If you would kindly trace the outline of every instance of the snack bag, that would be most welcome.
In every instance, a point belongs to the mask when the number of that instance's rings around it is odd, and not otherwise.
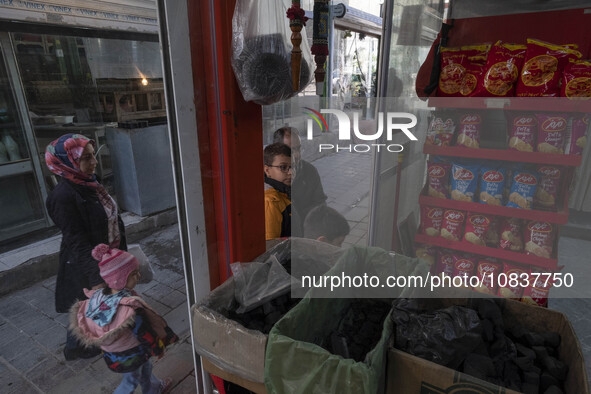
[[[486,244],[487,246],[496,247],[499,243],[500,238],[499,235],[499,226],[500,222],[498,217],[494,216],[490,217],[489,215],[489,217],[491,221],[489,229],[486,234],[485,239]]]
[[[482,120],[480,115],[476,113],[469,113],[461,116],[460,120],[456,146],[461,146],[469,148],[479,148],[480,138],[480,132],[481,128]]]
[[[575,61],[571,59],[564,69],[562,80],[561,97],[566,97],[572,100],[578,99],[581,100],[587,100],[591,98],[591,61],[587,60],[581,60]]]
[[[441,198],[445,199],[449,197],[449,177],[451,168],[451,164],[440,161],[436,159],[428,162],[428,195],[432,197]]]
[[[523,274],[529,274],[528,270],[517,265],[510,263],[505,262],[503,265],[503,272],[506,276],[506,282],[504,279],[499,281],[498,295],[506,298],[510,298],[519,299],[523,293],[523,287],[519,285],[523,282],[519,276]],[[515,280],[511,283],[510,283],[511,278],[516,279],[517,284]],[[512,284],[516,284],[516,286],[510,286]],[[506,286],[500,286],[504,284]]]
[[[525,247],[525,251],[528,255],[532,254],[541,257],[548,258],[552,258],[554,239],[555,235],[553,225],[547,222],[532,221],[528,223],[524,233]]]
[[[428,262],[431,267],[433,267],[434,266],[437,255],[437,248],[433,246],[429,245],[417,245],[417,247],[415,253],[416,257],[424,260]]]
[[[509,139],[508,148],[511,150],[515,150],[529,152],[534,152],[535,140],[537,133],[537,119],[535,116],[527,114],[517,114],[509,113],[508,118],[508,125]]]
[[[537,152],[563,154],[564,152],[564,143],[566,135],[567,122],[567,116],[563,114],[558,114],[540,113],[536,115],[538,122]]]
[[[490,227],[491,221],[488,216],[480,214],[473,213],[469,212],[467,218],[463,240],[477,245],[486,246],[486,235]]]
[[[461,96],[466,97],[471,97],[476,96],[477,90],[478,82],[482,80],[483,76],[484,69],[486,61],[486,53],[481,53],[469,57],[466,67],[466,72],[464,76],[460,90]],[[486,48],[487,52],[491,45],[486,45],[482,48]]]
[[[437,263],[435,271],[435,274],[443,274],[448,276],[452,276],[454,271],[454,252],[446,249],[439,249],[437,256]]]
[[[503,265],[494,261],[490,259],[483,259],[477,261],[476,270],[476,274],[480,281],[480,286],[474,288],[474,290],[484,294],[493,295],[497,295],[497,277],[499,273],[503,271]]]
[[[444,213],[440,236],[446,239],[454,241],[459,241],[462,236],[462,227],[464,222],[465,216],[463,212],[455,210],[445,210]]]
[[[548,43],[534,39],[527,39],[527,48],[524,63],[516,89],[516,96],[523,97],[536,97],[547,96],[558,97],[560,94],[559,82],[563,71],[570,59],[580,59],[581,53],[573,49],[558,45]]]
[[[551,275],[550,277],[545,273],[539,269],[535,268],[531,268],[530,271],[529,286],[524,289],[522,298],[522,302],[532,305],[538,305],[546,308],[548,304],[548,295],[553,283]]]
[[[513,251],[519,252],[523,251],[523,244],[522,227],[521,220],[517,218],[504,218],[501,225],[501,236],[498,245],[501,249],[507,249]]]
[[[454,254],[453,257],[453,272],[452,277],[463,277],[467,278],[465,284],[469,283],[470,277],[474,275],[476,264],[476,257],[469,255],[463,255]]]
[[[539,208],[555,210],[557,207],[557,200],[562,172],[559,167],[549,166],[542,166],[544,165],[538,167],[539,182],[534,199],[534,206]]]
[[[440,97],[462,97],[467,96],[474,92],[477,85],[478,78],[486,61],[486,55],[491,45],[476,45],[474,46],[466,46],[459,48],[441,48],[441,68],[437,95]]]
[[[513,173],[511,189],[510,188],[509,201],[505,206],[526,209],[531,209],[538,182],[538,178],[535,173],[525,170],[515,170]]]
[[[507,171],[505,167],[486,164],[481,167],[479,203],[482,203],[492,205],[501,206],[503,202],[503,197],[504,185]]]
[[[459,162],[453,162],[451,168],[451,197],[453,200],[470,202],[474,202],[474,197],[478,184],[479,165]]]
[[[572,154],[581,155],[585,147],[587,138],[586,135],[589,125],[589,114],[582,115],[578,114],[578,115],[573,116],[571,123],[570,132],[567,132],[567,136],[565,146],[565,154]]]
[[[485,67],[484,67],[483,76],[479,81],[477,90],[474,96],[481,97],[509,97],[514,96],[516,83],[524,61],[527,46],[505,43],[501,41],[497,41],[491,48],[488,53]]]
[[[443,208],[425,206],[421,206],[421,224],[420,233],[430,236],[439,236],[442,222],[443,214]]]
[[[432,119],[427,132],[427,135],[425,144],[429,145],[442,146],[450,146],[451,144],[456,126],[455,121],[450,117],[445,116],[444,114],[436,114]]]

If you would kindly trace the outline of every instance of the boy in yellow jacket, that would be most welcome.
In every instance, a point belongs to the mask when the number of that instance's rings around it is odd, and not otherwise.
[[[264,150],[265,206],[265,220],[266,240],[283,237],[287,237],[291,236],[291,188],[292,176],[291,149],[286,145],[282,143],[269,144]]]

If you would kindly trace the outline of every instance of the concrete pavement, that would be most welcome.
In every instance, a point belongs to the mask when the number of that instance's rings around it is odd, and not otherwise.
[[[0,297],[0,392],[5,393],[111,393],[120,382],[121,376],[108,370],[101,357],[65,362],[62,351],[65,341],[65,328],[68,323],[68,315],[55,313],[54,300],[55,276],[26,288]],[[171,393],[196,393],[193,365],[192,346],[190,342],[189,317],[179,240],[178,227],[175,223],[137,241],[152,263],[154,270],[154,279],[151,283],[138,285],[137,290],[167,321],[180,338],[180,342],[168,348],[164,357],[159,360],[154,360],[154,373],[160,377],[173,377],[175,387]]]

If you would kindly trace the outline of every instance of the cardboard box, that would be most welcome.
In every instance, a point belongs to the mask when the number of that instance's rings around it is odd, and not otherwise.
[[[264,383],[264,365],[266,344],[268,336],[258,331],[245,328],[238,322],[228,319],[225,315],[228,310],[235,307],[236,303],[234,295],[235,288],[234,279],[230,278],[214,290],[203,300],[191,308],[193,334],[195,351],[202,356],[206,357],[211,364],[224,371],[253,383]],[[254,261],[263,262],[274,253],[301,253],[329,264],[334,264],[343,253],[343,249],[327,244],[305,239],[292,238],[274,246]]]
[[[388,353],[387,378],[387,393],[420,393],[424,394],[447,393],[482,393],[495,394],[516,392],[484,381],[395,349],[390,349]],[[503,315],[506,328],[517,323],[523,324],[527,329],[540,332],[547,331],[554,331],[560,333],[562,340],[559,349],[559,358],[568,365],[569,369],[564,389],[566,393],[588,393],[589,389],[584,360],[580,345],[573,328],[565,315],[559,312],[506,299]],[[467,300],[428,300],[429,304],[442,303],[436,309],[453,305],[466,305]]]

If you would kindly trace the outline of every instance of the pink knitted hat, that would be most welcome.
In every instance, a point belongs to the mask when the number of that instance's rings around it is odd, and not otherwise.
[[[127,283],[127,279],[130,273],[139,267],[139,262],[131,253],[117,249],[111,249],[107,244],[99,244],[92,250],[92,257],[99,261],[100,274],[110,288],[117,290],[123,289]]]

